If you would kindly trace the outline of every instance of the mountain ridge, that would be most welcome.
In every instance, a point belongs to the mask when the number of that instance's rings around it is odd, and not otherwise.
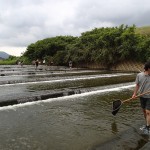
[[[9,58],[10,55],[7,53],[3,51],[0,51],[0,59],[5,59]]]

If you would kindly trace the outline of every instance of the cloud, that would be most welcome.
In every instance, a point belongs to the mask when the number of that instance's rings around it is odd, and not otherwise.
[[[0,52],[6,47],[12,47],[17,49],[17,47],[26,47],[30,44],[42,39],[55,36],[62,35],[68,35],[79,36],[83,32],[90,30],[94,28],[118,26],[122,24],[129,25],[143,26],[150,25],[149,15],[150,11],[150,2],[147,0],[125,0],[127,1],[119,0],[58,0],[10,0],[2,0],[0,3]]]

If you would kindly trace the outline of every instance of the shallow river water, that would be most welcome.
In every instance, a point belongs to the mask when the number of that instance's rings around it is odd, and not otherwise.
[[[144,135],[140,133],[139,128],[144,122],[143,116],[139,104],[139,99],[135,100],[130,103],[124,104],[119,111],[116,116],[111,115],[112,107],[112,102],[118,99],[122,100],[130,98],[132,94],[134,85],[134,81],[131,82],[119,83],[110,85],[106,85],[89,88],[84,87],[84,90],[79,93],[71,95],[67,95],[62,97],[50,98],[43,101],[41,100],[33,102],[29,102],[21,104],[5,106],[0,108],[0,138],[1,140],[0,145],[0,149],[5,150],[98,150],[109,149],[120,150],[141,149],[145,144],[149,143],[149,137]],[[2,96],[7,98],[7,92],[11,85],[3,91],[3,87],[7,86],[3,83],[0,88],[1,88],[1,93],[5,92]],[[24,85],[18,85],[21,89],[25,89]],[[71,82],[71,77],[67,77]],[[25,90],[21,90],[22,94]],[[64,78],[59,77],[60,80]],[[15,86],[13,86],[14,90],[15,92]],[[122,78],[126,78],[123,75]]]

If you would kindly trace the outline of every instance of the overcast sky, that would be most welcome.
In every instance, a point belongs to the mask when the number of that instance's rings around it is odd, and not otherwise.
[[[65,35],[80,36],[81,33],[96,28],[105,27],[109,27],[118,26],[122,24],[129,25],[129,26],[134,24],[138,27],[150,25],[150,21],[149,17],[150,13],[150,0],[0,0],[0,51],[4,51],[12,55],[18,56],[25,51],[28,45],[37,41],[48,37],[52,37],[61,35]]]

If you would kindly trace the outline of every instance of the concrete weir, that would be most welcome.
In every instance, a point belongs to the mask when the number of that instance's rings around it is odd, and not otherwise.
[[[45,100],[51,98],[63,97],[64,96],[76,94],[80,94],[80,90],[75,90],[77,89],[72,90],[68,89],[69,90],[62,91],[51,93],[44,94],[36,96],[28,97],[27,96],[25,97],[14,99],[4,100],[0,101],[0,107],[12,105],[23,103],[36,101],[41,100]]]
[[[41,81],[43,81],[40,83],[47,82],[51,82],[51,78],[53,81],[53,75],[51,71],[52,68],[50,66],[49,69],[47,71],[43,70],[43,65],[39,66],[38,70],[35,70],[34,66],[26,66],[22,67],[16,65],[12,66],[1,66],[0,69],[1,74],[0,75],[0,86],[2,95],[1,96],[0,103],[0,107],[11,105],[19,104],[22,103],[35,101],[48,99],[51,98],[63,97],[64,96],[76,94],[81,92],[80,91],[78,88],[79,87],[70,88],[72,87],[66,88],[57,89],[49,90],[37,91],[33,89],[33,91],[25,88],[24,87],[22,91],[22,86],[30,84],[29,85],[36,83],[35,84]],[[66,76],[66,68],[63,68],[61,71],[61,67],[57,68],[57,70],[55,70],[55,74],[65,74]],[[73,72],[73,70],[69,70],[68,73]]]

